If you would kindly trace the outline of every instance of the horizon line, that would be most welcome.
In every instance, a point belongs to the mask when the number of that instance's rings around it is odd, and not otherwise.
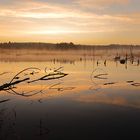
[[[6,44],[11,43],[25,43],[26,44],[31,43],[38,44],[36,43],[49,44],[55,44],[68,43],[73,43],[75,45],[79,45],[92,46],[107,46],[114,45],[118,45],[131,46],[129,45],[136,46],[140,46],[140,44],[130,43],[132,44],[122,43],[117,43],[103,44],[85,44],[75,43],[71,41],[69,42],[59,42],[55,43],[51,42],[44,42],[36,41],[34,42],[30,41],[32,42],[28,41],[22,41],[24,42],[20,41],[15,41],[17,42],[11,41],[6,41],[4,42],[0,42],[0,44],[8,43]]]

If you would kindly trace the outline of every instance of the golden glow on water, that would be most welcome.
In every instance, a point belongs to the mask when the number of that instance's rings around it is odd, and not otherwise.
[[[45,100],[59,98],[68,98],[71,100],[86,103],[100,103],[116,105],[120,106],[140,107],[139,103],[139,93],[140,87],[132,86],[131,83],[126,82],[131,80],[135,82],[135,83],[139,83],[139,67],[135,61],[132,65],[129,61],[126,66],[112,60],[110,55],[105,66],[104,63],[105,56],[106,55],[102,56],[103,52],[101,54],[100,52],[90,56],[87,51],[86,53],[89,55],[85,55],[82,51],[77,52],[77,55],[75,55],[74,51],[66,52],[62,52],[62,56],[60,52],[48,51],[41,51],[45,54],[41,57],[43,61],[36,62],[36,52],[32,52],[31,56],[29,55],[24,55],[25,52],[23,51],[21,56],[19,55],[13,59],[9,58],[10,54],[2,54],[1,60],[7,60],[7,62],[1,62],[0,64],[1,70],[0,68],[0,73],[7,72],[6,74],[0,76],[1,80],[1,84],[9,81],[15,74],[24,69],[30,67],[36,67],[41,69],[41,76],[44,72],[45,67],[51,68],[57,68],[63,66],[64,72],[69,74],[65,77],[63,79],[51,81],[38,81],[32,84],[27,84],[25,83],[17,85],[16,92],[20,93],[24,93],[29,92],[34,93],[39,92],[39,93],[27,98],[33,100],[38,100],[40,99]],[[98,79],[94,78],[92,74],[97,75],[101,73],[109,73],[104,77],[107,79]],[[19,98],[24,99],[28,97],[16,96],[15,94],[14,98],[18,99]],[[41,50],[39,55],[38,53],[38,59],[40,58]],[[100,62],[97,66],[97,59]],[[93,73],[92,72],[96,69],[98,70]],[[105,84],[110,82],[114,84]],[[28,59],[29,61],[25,61]],[[51,55],[44,55],[49,54]]]

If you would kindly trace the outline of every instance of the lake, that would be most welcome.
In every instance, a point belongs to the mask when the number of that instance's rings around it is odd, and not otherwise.
[[[78,140],[76,139],[85,140],[109,140],[130,138],[134,140],[136,137],[140,137],[140,79],[140,48],[131,50],[130,48],[114,49],[72,50],[58,50],[36,49],[32,50],[28,49],[15,49],[11,50],[5,49],[0,49],[0,86],[5,85],[7,83],[12,85],[5,88],[1,87],[0,94],[0,140],[41,140]],[[42,79],[46,76],[47,79]]]

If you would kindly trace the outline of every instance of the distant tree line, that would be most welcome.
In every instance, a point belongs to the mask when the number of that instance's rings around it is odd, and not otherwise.
[[[114,49],[130,47],[131,48],[136,48],[134,49],[138,48],[139,50],[140,46],[140,45],[122,45],[118,44],[102,45],[79,45],[75,44],[72,42],[68,43],[64,42],[55,44],[51,43],[39,43],[41,42],[35,43],[29,42],[23,43],[11,42],[7,42],[5,43],[0,43],[0,48],[5,49],[42,49],[57,50],[65,50],[72,49],[76,50],[80,49],[85,50],[103,49]]]

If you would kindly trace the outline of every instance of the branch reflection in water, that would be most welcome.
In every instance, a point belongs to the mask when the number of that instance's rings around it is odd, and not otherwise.
[[[4,84],[0,86],[0,91],[6,91],[6,92],[22,96],[27,97],[29,97],[43,92],[43,89],[42,89],[38,91],[34,90],[26,92],[19,93],[19,92],[15,90],[18,88],[20,88],[19,84],[23,84],[23,83],[27,85],[27,86],[31,86],[32,83],[40,81],[46,81],[50,80],[59,79],[64,77],[68,75],[68,74],[62,72],[62,67],[55,69],[54,69],[51,71],[47,71],[46,67],[45,70],[42,76],[42,72],[41,69],[32,67],[31,68],[27,68],[21,71],[14,76],[10,81],[10,82]]]

